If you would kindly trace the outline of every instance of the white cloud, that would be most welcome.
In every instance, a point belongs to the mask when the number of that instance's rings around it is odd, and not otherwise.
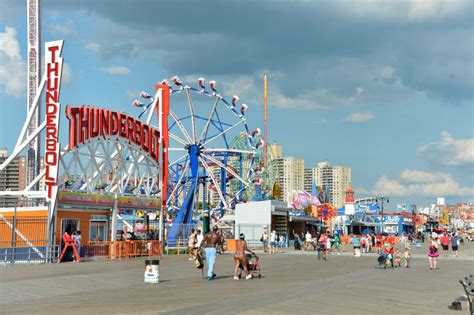
[[[92,41],[88,41],[85,45],[85,49],[91,51],[95,52],[99,52],[101,47],[100,46],[97,42]]]
[[[439,20],[451,18],[469,8],[469,0],[429,0],[431,1],[421,0],[393,1],[382,2],[378,0],[362,0],[343,4],[347,7],[346,14],[354,15],[370,19],[382,19],[394,21],[420,22],[426,20]],[[347,8],[348,6],[352,8]]]
[[[373,119],[374,117],[373,113],[371,112],[356,112],[351,114],[350,114],[343,118],[343,121],[356,123],[361,122],[365,122]]]
[[[0,90],[5,93],[19,98],[24,97],[26,90],[26,63],[21,56],[19,43],[16,37],[17,33],[14,28],[6,26],[5,28],[5,32],[0,32]]]
[[[63,24],[59,24],[49,23],[47,25],[48,29],[53,33],[55,33],[64,36],[73,36],[78,34],[72,21],[73,20],[68,20],[67,22]]]
[[[374,186],[372,193],[376,195],[385,195],[397,197],[418,196],[430,197],[445,196],[474,196],[474,187],[461,186],[450,174],[437,172],[433,173],[413,170],[407,170],[402,173],[401,179],[411,183],[405,184],[396,179],[392,179],[385,176],[380,177]]]
[[[391,179],[385,176],[381,176],[378,180],[374,186],[373,193],[373,194],[377,195],[400,196],[407,196],[408,194],[408,189],[402,185],[400,183],[398,180]]]
[[[451,166],[466,165],[470,165],[474,164],[474,138],[462,139],[455,139],[446,131],[442,131],[440,141],[430,143],[420,146],[417,151],[417,154],[433,159],[443,165]]]
[[[64,84],[68,84],[72,82],[72,70],[68,63],[64,63],[63,66],[62,83]]]
[[[113,66],[109,67],[101,67],[100,70],[104,72],[108,73],[112,75],[125,75],[130,73],[130,69],[124,66]]]
[[[450,174],[441,172],[434,172],[432,173],[419,170],[404,170],[401,175],[401,179],[402,179],[408,182],[427,183],[434,182],[442,180],[446,180],[450,178]]]

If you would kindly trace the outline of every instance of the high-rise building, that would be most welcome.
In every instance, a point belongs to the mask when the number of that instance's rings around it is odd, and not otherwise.
[[[290,198],[291,193],[295,190],[304,190],[304,160],[291,157],[280,157],[273,161],[274,165],[275,175],[276,181],[279,185],[281,189],[281,200],[288,202]]]
[[[12,191],[16,191],[20,190],[20,158],[14,158],[4,170],[0,171],[0,191],[6,191],[10,190]],[[18,197],[14,196],[0,196],[0,207],[14,207],[17,205]],[[8,151],[5,149],[0,149],[0,164],[4,162],[8,157]],[[24,187],[24,180],[22,184]]]
[[[269,144],[267,147],[270,155],[272,159],[275,159],[282,158],[283,154],[282,156],[283,151],[282,146],[276,143],[272,144]]]
[[[347,189],[351,188],[351,168],[342,166],[330,166],[328,160],[323,162],[319,162],[317,167],[311,168],[306,168],[304,171],[304,188],[306,191],[311,192],[313,181],[315,181],[317,186],[323,188],[327,191],[330,202],[337,208],[344,207],[346,194],[345,193]]]

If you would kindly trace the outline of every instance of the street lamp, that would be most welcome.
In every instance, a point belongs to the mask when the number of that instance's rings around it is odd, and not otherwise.
[[[387,197],[381,196],[376,199],[376,200],[378,204],[380,200],[381,206],[381,232],[383,235],[384,231],[384,202],[385,200],[388,204],[389,202],[389,198]]]

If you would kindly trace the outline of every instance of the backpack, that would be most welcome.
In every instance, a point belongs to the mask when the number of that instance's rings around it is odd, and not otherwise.
[[[199,269],[203,269],[204,265],[202,257],[200,253],[199,252],[196,256],[196,257],[194,261],[195,268]]]

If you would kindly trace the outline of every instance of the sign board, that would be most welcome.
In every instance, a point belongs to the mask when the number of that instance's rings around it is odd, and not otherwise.
[[[60,108],[60,90],[63,66],[63,58],[61,57],[64,41],[58,41],[46,42],[45,61],[46,74],[47,78],[45,98],[45,120],[46,124],[45,129],[45,151],[44,155],[45,173],[45,183],[47,194],[47,200],[50,204],[50,215],[52,215],[56,206],[58,187],[57,183],[60,153],[59,132]]]
[[[75,192],[63,191],[59,191],[59,202],[62,204],[91,205],[103,206],[112,208],[114,204],[114,195],[109,195],[95,194]],[[124,208],[128,208],[151,209],[155,210],[160,207],[161,202],[161,198],[142,198],[131,196],[118,196],[118,207]]]
[[[105,109],[88,106],[78,107],[71,107],[67,106],[66,115],[69,120],[69,150],[98,137],[108,139],[112,139],[116,137],[121,137],[138,146],[154,160],[159,162],[160,156],[160,132],[156,129],[126,114]]]

